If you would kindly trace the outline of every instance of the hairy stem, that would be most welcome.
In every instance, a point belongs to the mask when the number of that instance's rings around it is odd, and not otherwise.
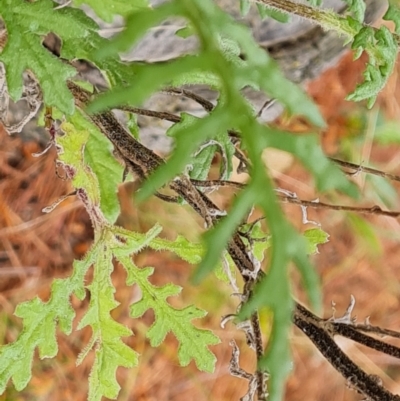
[[[296,15],[322,27],[325,30],[332,30],[336,32],[345,39],[353,40],[355,36],[360,30],[362,28],[370,25],[360,23],[350,17],[344,17],[332,11],[329,11],[312,7],[305,4],[297,3],[290,0],[254,0],[255,2],[276,10],[292,15]],[[392,33],[398,45],[400,46],[400,36],[394,33]],[[376,28],[371,27],[372,29],[377,30]]]
[[[335,30],[338,34],[343,35],[349,39],[352,39],[359,30],[349,25],[347,18],[341,16],[334,12],[315,8],[301,3],[297,3],[290,0],[255,0],[255,1],[268,7],[274,9],[293,15],[299,16],[311,22],[321,26],[324,30]]]

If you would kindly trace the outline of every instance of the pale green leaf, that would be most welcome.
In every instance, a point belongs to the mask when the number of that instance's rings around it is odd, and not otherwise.
[[[360,101],[366,99],[368,107],[371,108],[373,105],[379,92],[384,88],[394,68],[397,57],[397,53],[398,45],[388,28],[383,25],[380,29],[374,30],[370,27],[363,27],[355,37],[353,42],[352,47],[356,52],[356,57],[360,55],[363,49],[369,54],[369,60],[364,75],[364,81],[356,87],[355,91],[347,97],[347,100]]]
[[[31,368],[35,350],[38,347],[40,358],[54,357],[58,349],[55,335],[57,322],[64,333],[70,334],[75,313],[70,304],[70,296],[74,293],[81,294],[83,291],[84,277],[93,260],[93,253],[91,250],[84,260],[74,263],[74,272],[70,278],[54,281],[51,288],[51,295],[49,301],[43,302],[38,298],[19,304],[14,314],[23,320],[23,330],[15,342],[0,347],[0,393],[4,392],[8,380],[12,379],[17,390],[21,391],[28,383],[31,377]]]
[[[112,259],[113,255],[111,247],[106,245],[106,242],[112,243],[112,237],[104,233],[106,241],[101,245],[99,243],[99,250],[94,265],[94,274],[92,283],[87,287],[91,294],[89,309],[80,322],[78,328],[78,330],[90,325],[92,329],[92,337],[91,344],[96,344],[95,361],[90,374],[89,385],[89,401],[100,401],[102,396],[110,398],[116,398],[118,394],[120,387],[116,379],[116,371],[119,366],[127,367],[127,368],[136,366],[138,362],[138,354],[122,342],[121,337],[133,334],[128,328],[114,321],[110,312],[119,305],[114,298],[115,289],[111,282],[110,276],[113,269]]]
[[[148,281],[148,277],[152,274],[153,269],[149,268],[141,269],[137,268],[133,263],[131,259],[123,254],[119,255],[117,250],[116,257],[124,266],[128,272],[127,285],[137,284],[140,288],[142,293],[142,299],[131,306],[131,315],[134,317],[139,317],[148,309],[153,309],[155,316],[155,321],[147,333],[147,336],[153,346],[158,346],[164,339],[168,332],[172,332],[176,337],[179,342],[178,358],[181,365],[185,366],[193,359],[200,370],[209,371],[213,371],[215,366],[216,358],[208,348],[211,345],[216,344],[220,341],[212,332],[196,328],[192,323],[192,320],[202,317],[207,313],[192,306],[182,309],[174,309],[167,301],[168,297],[176,295],[180,292],[180,288],[172,284],[168,284],[162,287],[157,287],[153,285]]]
[[[307,242],[308,250],[307,248],[307,253],[309,254],[313,254],[318,253],[318,245],[326,243],[329,241],[329,234],[324,231],[320,228],[313,228],[306,230],[303,234]]]
[[[166,250],[170,251],[174,253],[182,259],[192,264],[198,264],[201,260],[204,255],[205,251],[205,246],[199,243],[194,243],[189,241],[182,236],[177,236],[177,238],[173,241],[166,240],[161,238],[156,238],[151,241],[148,246],[155,250]]]
[[[391,1],[390,0],[388,9],[385,14],[382,18],[385,20],[389,21],[393,21],[395,24],[395,32],[400,35],[400,10],[396,1]]]
[[[85,205],[92,219],[103,218],[103,215],[98,215],[94,209],[100,208],[100,193],[97,178],[90,168],[86,164],[84,160],[84,148],[89,136],[89,131],[82,129],[76,129],[70,122],[63,122],[61,128],[66,135],[57,137],[57,143],[60,147],[59,158],[61,164],[65,165],[74,186],[76,190],[83,190],[87,197],[87,201]],[[75,113],[75,119],[83,118],[77,110]]]
[[[113,146],[102,133],[79,112],[67,118],[72,123],[76,130],[88,132],[89,136],[85,144],[84,160],[88,165],[96,176],[98,182],[100,194],[100,207],[105,217],[110,223],[114,223],[120,212],[120,207],[117,195],[118,183],[121,182],[123,174],[123,167],[115,158],[112,153]]]

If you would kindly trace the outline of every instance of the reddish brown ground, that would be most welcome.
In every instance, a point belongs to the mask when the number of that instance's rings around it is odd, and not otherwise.
[[[39,296],[46,300],[53,277],[64,277],[70,273],[72,261],[86,253],[92,239],[91,225],[81,204],[73,197],[62,203],[50,214],[43,214],[40,210],[71,190],[70,184],[56,177],[54,150],[39,158],[32,158],[31,153],[40,150],[36,142],[22,142],[18,137],[10,138],[0,128],[0,317],[0,343],[14,341],[20,330],[20,320],[12,315],[17,303]],[[177,367],[177,343],[171,336],[157,349],[150,348],[145,336],[147,327],[152,321],[152,314],[134,321],[127,316],[127,306],[137,290],[125,287],[125,272],[118,266],[113,276],[121,306],[114,311],[114,317],[131,328],[136,335],[126,341],[142,355],[137,369],[119,369],[118,376],[122,389],[118,400],[186,400],[209,401],[238,400],[245,392],[247,383],[241,379],[231,377],[227,370],[231,349],[228,343],[232,337],[244,346],[243,336],[229,325],[223,330],[219,325],[221,315],[234,312],[235,302],[226,286],[210,278],[199,288],[188,286],[188,279],[192,268],[172,255],[163,253],[145,252],[135,257],[139,266],[155,266],[153,282],[159,284],[171,282],[184,286],[181,305],[194,303],[211,311],[201,325],[214,329],[223,342],[212,348],[219,360],[214,374],[199,373],[192,364],[187,368]],[[352,293],[357,301],[355,313],[361,321],[369,315],[373,324],[395,329],[400,327],[399,301],[400,293],[400,229],[398,220],[381,217],[365,217],[374,235],[355,229],[355,222],[347,214],[333,211],[310,211],[310,217],[321,222],[322,228],[330,234],[330,242],[320,247],[320,254],[313,258],[323,286],[325,316],[331,316],[330,301],[335,301],[339,316],[347,306]],[[366,116],[363,108],[341,100],[353,88],[362,68],[362,62],[353,65],[350,54],[338,66],[310,85],[309,91],[319,104],[329,126],[321,138],[324,149],[331,155],[342,149],[343,142],[357,135],[352,151],[356,161],[362,160],[366,165],[373,163],[383,170],[400,174],[398,146],[372,146],[371,136],[365,135],[365,130],[374,131],[373,119],[367,117],[366,129],[358,115]],[[53,360],[40,361],[36,355],[33,365],[33,378],[26,389],[17,394],[11,382],[1,400],[85,400],[87,395],[87,380],[92,360],[91,354],[79,367],[75,367],[76,357],[90,339],[90,331],[83,330],[70,336],[60,335],[58,356]],[[293,329],[291,339],[294,367],[287,384],[286,400],[340,401],[361,400],[361,396],[346,387],[346,383],[314,348],[309,340],[297,330]],[[158,219],[167,228],[165,234],[170,237],[176,235],[175,228],[192,239],[197,238],[202,225],[188,209],[153,200],[138,208],[131,201],[132,185],[126,183],[120,190],[122,213],[120,223],[131,229],[145,231]],[[339,343],[351,358],[370,373],[378,374],[391,391],[399,393],[399,361],[340,339]],[[314,199],[313,185],[305,171],[295,163],[275,175],[280,185],[295,191],[303,198]],[[391,117],[399,118],[396,90],[398,83],[396,74],[377,104]],[[309,129],[304,121],[281,119],[280,126],[302,132]],[[379,202],[373,198],[374,189],[367,185],[363,189],[363,204],[370,206]],[[295,225],[303,229],[297,207],[284,206]],[[87,309],[87,303],[72,299],[77,315],[75,327]],[[242,367],[251,369],[255,359],[250,351],[244,351],[241,357]],[[294,290],[300,299],[304,299],[297,274],[293,272]],[[349,203],[350,199],[332,196],[324,199],[338,203]],[[392,208],[400,209],[397,197]],[[363,175],[356,178],[362,186]]]

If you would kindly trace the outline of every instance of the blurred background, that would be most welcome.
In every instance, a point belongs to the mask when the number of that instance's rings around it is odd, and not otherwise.
[[[53,278],[69,276],[73,260],[82,257],[89,248],[93,238],[91,223],[81,203],[74,197],[68,198],[49,214],[43,214],[41,210],[72,190],[70,183],[62,179],[63,173],[55,169],[55,149],[36,159],[31,154],[44,149],[47,139],[32,123],[24,131],[23,135],[10,137],[0,125],[0,294],[0,344],[15,341],[21,329],[21,321],[13,315],[16,304],[37,297],[47,300]],[[118,400],[186,400],[209,401],[238,400],[247,391],[247,381],[229,375],[228,368],[231,352],[229,341],[234,337],[241,349],[241,366],[251,372],[254,366],[254,355],[246,346],[243,333],[229,323],[224,330],[220,327],[221,316],[235,312],[237,302],[227,285],[210,276],[199,286],[192,286],[189,281],[193,268],[170,253],[145,251],[134,257],[139,266],[155,266],[155,272],[151,279],[154,284],[174,283],[184,287],[182,295],[170,301],[180,308],[192,303],[209,311],[208,316],[195,324],[212,329],[223,341],[212,348],[218,359],[215,373],[209,374],[197,371],[193,363],[185,368],[179,367],[177,359],[177,341],[170,335],[157,349],[151,348],[144,334],[154,319],[150,311],[143,318],[134,320],[128,317],[128,304],[136,290],[125,285],[126,275],[121,266],[115,265],[113,281],[117,289],[116,296],[121,305],[113,311],[113,317],[132,329],[136,336],[126,339],[127,343],[141,354],[139,367],[130,370],[118,369],[118,379],[122,388]],[[400,227],[398,219],[326,210],[309,210],[309,219],[317,221],[330,236],[330,242],[319,247],[319,253],[311,258],[320,276],[324,302],[324,317],[332,316],[331,302],[335,302],[337,317],[343,314],[353,293],[356,300],[354,313],[361,323],[368,315],[372,324],[400,331]],[[308,85],[308,91],[318,104],[328,124],[327,130],[319,133],[322,147],[329,156],[400,175],[400,116],[398,67],[372,110],[367,111],[364,105],[350,103],[343,100],[360,80],[365,58],[353,63],[351,53],[347,53],[339,64]],[[59,352],[56,358],[41,360],[35,355],[32,380],[24,390],[18,393],[10,382],[0,400],[64,400],[79,401],[87,398],[87,380],[93,359],[91,353],[77,368],[76,357],[89,341],[92,332],[87,329],[73,332],[71,336],[59,335]],[[294,367],[287,383],[285,400],[345,401],[361,400],[362,396],[347,387],[346,382],[325,360],[301,332],[293,327],[290,336]],[[400,210],[399,184],[361,173],[352,176],[362,195],[359,203],[335,194],[316,195],[313,183],[304,168],[289,155],[272,151],[264,156],[278,186],[297,193],[300,198],[310,200],[317,198],[330,203],[364,206],[378,205],[383,209]],[[154,199],[138,206],[132,201],[136,183],[125,183],[118,188],[122,212],[117,223],[129,229],[144,232],[158,221],[164,228],[162,236],[173,239],[179,234],[198,242],[204,225],[188,207],[170,204]],[[400,393],[400,361],[337,337],[337,342],[350,358],[369,373],[379,375],[390,391]],[[273,124],[301,135],[312,130],[303,119],[282,116]],[[313,227],[302,223],[300,209],[294,205],[282,205],[293,223],[301,231]],[[75,328],[87,309],[88,300],[71,299],[76,312]],[[306,303],[298,275],[291,270],[294,296]],[[214,196],[219,204],[229,205],[233,194],[225,189]],[[233,178],[245,182],[244,174]]]

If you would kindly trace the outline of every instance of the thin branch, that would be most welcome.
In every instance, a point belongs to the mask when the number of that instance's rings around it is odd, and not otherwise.
[[[239,165],[237,168],[237,172],[238,174],[243,173],[248,173],[249,170],[251,165],[249,161],[245,155],[244,156],[243,152],[236,148],[235,151],[234,155],[239,161]],[[232,140],[232,136],[231,136],[231,140]],[[230,135],[232,134],[229,132]]]
[[[296,15],[322,27],[325,30],[332,30],[345,37],[352,40],[358,32],[358,27],[348,23],[347,17],[341,16],[335,12],[313,7],[300,3],[294,2],[290,0],[253,0],[256,2],[264,5],[270,8],[278,10],[291,15]],[[394,38],[399,45],[400,43],[400,36],[394,33],[393,34]],[[376,31],[378,29],[365,24],[361,26],[370,28]]]
[[[395,338],[400,338],[400,333],[396,331],[388,329],[384,329],[376,326],[372,326],[368,324],[363,325],[361,324],[356,324],[354,327],[356,330],[380,335],[389,336]]]
[[[327,324],[332,331],[334,335],[340,335],[344,337],[348,338],[358,343],[386,354],[400,359],[400,348],[369,336],[359,332],[357,329],[357,326],[341,323],[335,323],[327,321]]]
[[[255,2],[280,11],[288,14],[295,15],[299,16],[315,24],[319,25],[324,28],[326,27],[324,23],[326,23],[332,19],[332,13],[325,10],[317,9],[313,7],[300,3],[293,2],[289,0],[255,0]],[[338,29],[337,25],[336,27],[329,26],[329,29],[337,30]]]
[[[264,352],[260,322],[258,312],[254,312],[251,317],[251,324],[254,336],[254,342],[257,360],[260,361],[263,356]],[[258,368],[255,373],[257,380],[257,394],[260,401],[265,399],[267,391],[266,392],[265,372],[264,372]]]
[[[386,389],[371,375],[369,375],[356,365],[340,348],[335,342],[332,335],[321,323],[322,320],[300,305],[296,303],[293,319],[294,324],[305,333],[308,338],[313,342],[316,347],[333,367],[346,379],[348,384],[367,396],[370,401],[400,401],[400,396],[393,394]]]
[[[362,172],[375,175],[378,176],[388,179],[400,182],[400,176],[393,174],[384,172],[373,168],[367,167],[349,162],[348,162],[333,158],[329,158],[330,160],[339,165],[343,167],[348,168],[355,170],[352,174],[355,174],[359,172]]]
[[[259,110],[257,114],[258,119],[262,114],[264,110],[267,110],[275,104],[277,100],[273,98],[274,99],[267,99]]]
[[[164,201],[170,203],[179,203],[180,199],[179,197],[167,195],[163,194],[159,192],[155,192],[155,196]]]
[[[205,98],[189,90],[180,88],[173,87],[169,87],[162,90],[162,91],[168,94],[174,94],[186,97],[193,100],[202,106],[206,111],[211,112],[214,108],[215,107],[213,103],[209,101]]]
[[[328,209],[340,211],[350,211],[358,213],[365,214],[380,215],[389,217],[396,218],[400,216],[400,211],[387,211],[383,210],[377,205],[370,207],[357,207],[341,205],[334,205],[321,202],[313,201],[309,201],[303,200],[296,198],[287,196],[277,195],[281,202],[286,202],[303,206],[321,209]]]
[[[117,109],[129,112],[135,114],[156,118],[169,121],[175,123],[181,122],[181,117],[171,113],[167,112],[163,112],[128,106],[120,106],[115,109]],[[208,112],[213,111],[214,105],[206,99],[192,92],[182,89],[174,88],[170,88],[165,91],[171,92],[171,89],[174,89],[174,93],[180,93],[181,90],[183,95],[196,101],[205,108]],[[236,131],[232,130],[229,130],[228,133],[232,138],[240,138],[240,134]],[[235,152],[235,154],[242,162],[243,156],[242,158],[238,157]]]
[[[178,116],[174,114],[166,112],[162,112],[150,110],[139,108],[128,106],[119,106],[117,109],[144,116],[153,117],[164,120],[170,121],[174,123],[177,123],[181,121],[181,117]]]
[[[243,189],[247,186],[246,185],[238,182],[225,180],[201,180],[191,179],[191,181],[195,186],[200,187],[214,188],[223,187],[233,187],[237,189]]]
[[[317,201],[312,201],[304,200],[294,197],[282,195],[278,195],[278,200],[285,202],[300,205],[298,206],[310,207],[318,209],[327,209],[339,211],[349,211],[364,214],[380,215],[395,218],[400,217],[400,211],[389,211],[383,210],[377,205],[370,207],[361,207],[341,205],[335,205]],[[202,187],[211,187],[216,188],[229,186],[238,189],[243,189],[246,185],[238,182],[222,180],[210,180],[206,181],[196,180],[192,180],[192,182],[195,186]]]

